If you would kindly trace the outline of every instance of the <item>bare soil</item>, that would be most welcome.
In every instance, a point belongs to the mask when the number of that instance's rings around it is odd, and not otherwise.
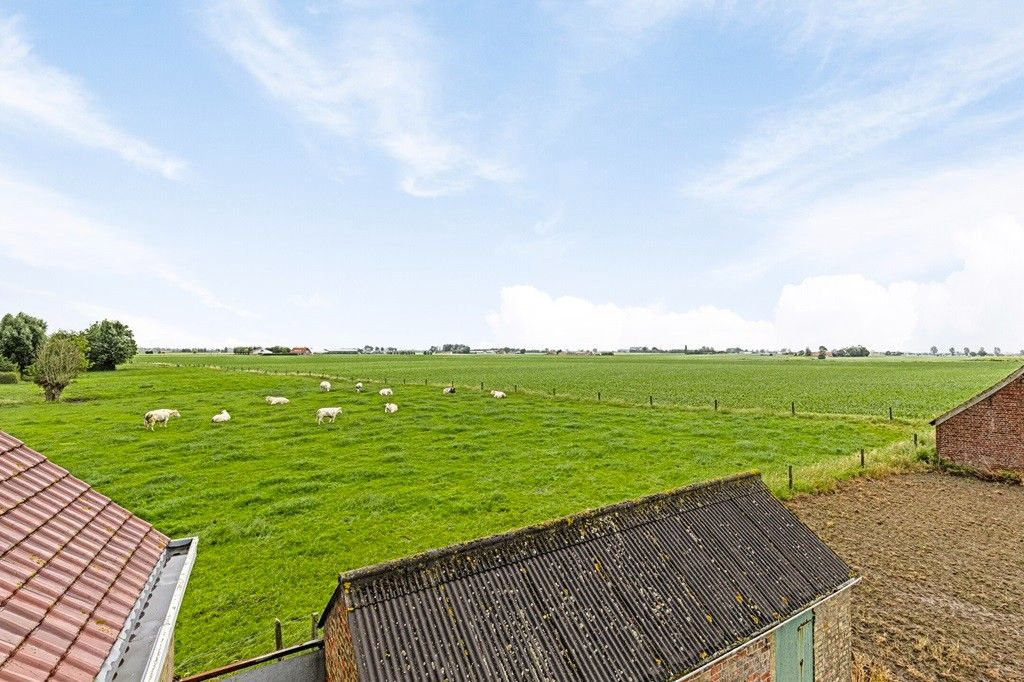
[[[844,484],[833,493],[796,497],[787,504],[863,577],[853,597],[854,650],[859,661],[873,662],[879,679],[975,682],[979,680],[1024,681],[1024,487],[923,472],[873,480],[855,479]]]

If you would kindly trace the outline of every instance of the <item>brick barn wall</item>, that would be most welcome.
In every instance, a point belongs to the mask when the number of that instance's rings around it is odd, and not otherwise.
[[[355,662],[353,646],[347,618],[347,609],[343,598],[336,602],[324,626],[324,650],[326,678],[327,682],[356,682],[358,678]]]
[[[850,612],[851,608],[851,588],[844,591],[814,609],[814,660],[815,682],[850,682],[852,674],[852,636]]]
[[[762,638],[743,647],[730,656],[718,662],[694,677],[687,678],[687,682],[772,682],[774,678],[774,669],[772,653],[773,638],[769,636]]]
[[[936,452],[941,459],[990,474],[1000,471],[1011,471],[1024,474],[1024,384],[1018,378],[996,393],[936,426]]]

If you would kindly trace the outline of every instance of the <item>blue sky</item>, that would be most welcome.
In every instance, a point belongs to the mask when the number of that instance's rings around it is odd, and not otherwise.
[[[863,343],[875,348],[1024,347],[1024,273],[1016,256],[1024,250],[1024,6],[1017,3],[689,2],[666,0],[513,3],[319,2],[116,3],[0,2],[0,309],[33,312],[57,327],[77,328],[103,316],[127,320],[143,345],[301,344],[319,348],[370,344],[408,347],[462,340],[473,344],[617,348],[625,345],[791,347]]]

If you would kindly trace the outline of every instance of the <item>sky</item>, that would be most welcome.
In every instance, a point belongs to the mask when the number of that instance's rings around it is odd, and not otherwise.
[[[490,346],[615,349],[632,345],[770,348],[863,344],[873,349],[1024,348],[1024,9],[1023,3],[633,0],[508,2],[252,1],[137,3],[0,0],[0,312],[24,310],[70,330],[106,317],[128,322],[142,346],[302,345],[319,349],[371,345],[411,348],[451,342]]]

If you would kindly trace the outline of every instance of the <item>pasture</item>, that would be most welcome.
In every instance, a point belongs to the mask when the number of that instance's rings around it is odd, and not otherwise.
[[[786,491],[786,464],[794,465],[800,490],[858,472],[858,448],[868,449],[869,468],[909,459],[911,431],[925,432],[920,422],[749,409],[699,409],[543,396],[537,372],[560,373],[562,386],[613,385],[616,375],[601,378],[600,357],[583,364],[575,359],[518,359],[498,370],[504,358],[486,357],[480,366],[465,364],[456,384],[487,372],[516,376],[521,366],[538,388],[537,393],[513,392],[499,402],[477,387],[444,397],[439,386],[403,385],[398,374],[391,381],[400,412],[385,416],[377,383],[357,395],[346,382],[333,380],[336,390],[324,395],[312,377],[156,366],[144,357],[116,372],[87,374],[69,388],[60,404],[43,404],[38,387],[27,384],[0,387],[0,426],[173,537],[199,535],[199,557],[178,623],[177,672],[187,674],[271,649],[273,618],[284,620],[286,644],[308,638],[310,614],[323,608],[340,571],[743,470],[761,469],[775,491]],[[642,378],[659,394],[687,395],[656,363],[685,367],[672,358],[652,358],[625,367],[653,369]],[[431,366],[438,381],[452,359],[395,358],[389,366],[346,358],[360,363],[360,374],[409,362],[407,380]],[[748,405],[762,395],[790,393],[760,371],[765,365],[745,360]],[[177,408],[183,416],[152,432],[143,429],[142,413],[157,407]],[[344,409],[335,424],[315,425],[316,408],[337,405]],[[273,358],[295,363],[296,372],[313,367],[317,358]],[[231,423],[211,425],[210,418],[224,407],[233,415]],[[290,405],[268,406],[265,395],[288,395]],[[198,362],[222,362],[225,358],[188,356]],[[818,373],[839,365],[807,363]],[[714,365],[701,359],[689,362],[702,371]],[[975,377],[969,393],[988,380]],[[834,393],[849,393],[830,381]],[[1007,363],[991,363],[1001,374]],[[238,358],[251,364],[267,358]]]
[[[600,391],[603,400],[631,404],[647,403],[652,395],[655,403],[708,408],[716,398],[723,407],[787,412],[794,401],[801,412],[886,416],[891,405],[897,418],[932,418],[1002,378],[1021,365],[1021,357],[955,358],[938,357],[832,358],[825,360],[787,356],[764,357],[729,355],[703,356],[655,355],[575,356],[522,355],[438,355],[428,356],[369,355],[256,356],[174,354],[139,356],[135,363],[212,364],[226,369],[308,373],[380,382],[445,385],[452,382],[460,386],[510,389],[517,384],[520,392],[569,397],[595,401]]]

